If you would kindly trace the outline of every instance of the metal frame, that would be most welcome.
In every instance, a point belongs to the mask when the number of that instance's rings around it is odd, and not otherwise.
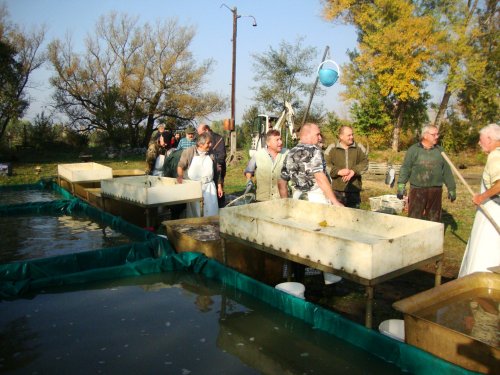
[[[373,279],[367,279],[351,273],[307,259],[289,253],[274,249],[272,245],[266,246],[220,232],[220,236],[222,241],[222,253],[224,265],[227,263],[226,249],[225,240],[235,241],[256,249],[285,259],[289,262],[294,262],[326,272],[330,272],[361,285],[365,286],[366,303],[365,324],[366,328],[372,328],[372,319],[374,292],[374,286],[381,283],[399,276],[419,268],[424,265],[434,263],[436,268],[435,281],[435,286],[441,285],[442,266],[443,254],[437,255],[378,277]],[[288,270],[288,280],[291,280],[291,268],[289,265]]]

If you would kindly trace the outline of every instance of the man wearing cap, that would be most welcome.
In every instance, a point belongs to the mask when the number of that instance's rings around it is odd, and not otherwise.
[[[180,140],[176,149],[177,150],[182,150],[196,145],[195,136],[196,131],[194,127],[190,125],[185,129],[185,132],[186,136]]]
[[[158,126],[158,130],[156,134],[152,137],[154,141],[158,144],[160,149],[159,151],[161,155],[165,155],[166,151],[171,147],[171,139],[173,136],[170,130],[167,130],[164,123],[160,123]]]

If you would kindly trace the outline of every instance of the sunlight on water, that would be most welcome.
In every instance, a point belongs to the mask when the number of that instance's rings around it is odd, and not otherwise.
[[[61,195],[57,193],[52,191],[34,190],[10,191],[5,191],[0,192],[0,205],[5,205],[18,204],[32,202],[46,202],[55,200],[62,199]]]
[[[58,255],[68,254],[103,248],[113,247],[132,242],[127,236],[113,230],[108,226],[102,225],[83,217],[73,216],[22,216],[0,217],[0,233],[2,233],[2,242],[0,254],[0,263],[22,260],[42,258]]]

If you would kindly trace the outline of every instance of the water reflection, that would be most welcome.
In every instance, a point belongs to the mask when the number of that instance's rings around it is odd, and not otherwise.
[[[36,354],[30,362],[24,361],[20,372],[89,374],[98,372],[132,374],[138,373],[209,374],[323,374],[399,373],[398,369],[373,357],[369,354],[319,331],[262,303],[243,293],[197,275],[177,272],[89,284],[78,288],[60,288],[48,290],[30,300],[18,300],[1,303],[0,326],[5,327],[20,319],[25,319],[30,327],[32,336],[25,340],[20,352],[28,351],[36,344]],[[9,346],[11,338],[21,335],[11,330],[5,341]]]
[[[109,248],[129,243],[133,240],[125,235],[114,230],[107,226],[77,215],[50,216],[42,215],[40,216],[20,216],[0,217],[0,233],[2,233],[2,248],[0,254],[0,263],[22,260],[43,258],[58,255],[75,253],[102,248]]]
[[[38,350],[40,346],[37,342],[38,336],[29,325],[28,317],[22,316],[9,322],[0,328],[0,372],[9,371],[22,368],[28,364],[36,360],[40,354]]]
[[[25,203],[32,202],[47,202],[57,200],[63,198],[61,194],[48,190],[26,190],[16,191],[2,190],[0,197],[0,205],[8,205]]]

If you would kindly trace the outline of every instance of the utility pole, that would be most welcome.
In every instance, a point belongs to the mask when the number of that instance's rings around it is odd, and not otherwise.
[[[221,7],[224,6],[232,12],[233,18],[232,50],[232,64],[231,87],[231,104],[230,135],[230,160],[234,159],[236,152],[236,147],[237,143],[236,136],[235,118],[236,82],[236,61],[237,39],[237,22],[239,18],[244,17],[249,17],[253,18],[253,22],[252,26],[256,27],[257,25],[255,17],[248,15],[246,16],[238,15],[236,7],[230,8],[225,4],[222,4]]]

